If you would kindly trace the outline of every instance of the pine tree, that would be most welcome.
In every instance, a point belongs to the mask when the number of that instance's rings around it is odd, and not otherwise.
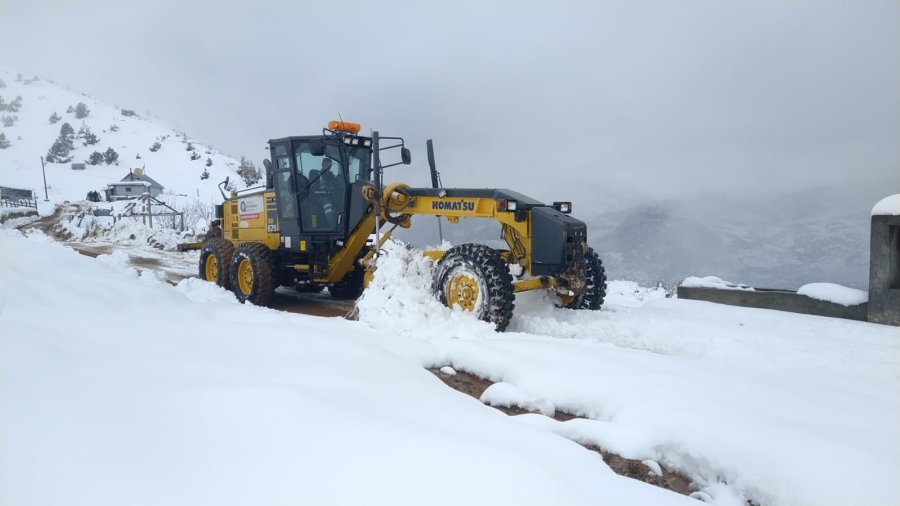
[[[5,88],[6,86],[5,82],[1,79],[0,80],[0,88]]]
[[[82,139],[85,146],[97,144],[99,141],[98,137],[91,131],[89,126],[83,125],[79,131],[77,137]]]
[[[136,116],[136,114],[134,110],[126,109],[122,108],[124,109],[121,109],[121,114],[124,116],[128,117],[132,117]]]
[[[73,140],[74,136],[74,130],[69,123],[64,123],[61,127],[59,136],[51,147],[46,156],[47,161],[53,163],[66,163],[72,160],[71,152],[74,148]]]
[[[186,147],[186,151],[195,151],[196,148],[194,147],[192,143],[188,142]]]
[[[2,118],[2,122],[4,126],[9,127],[13,126],[18,119],[18,115],[3,115]]]
[[[158,142],[154,142],[154,144],[148,149],[152,152],[158,152],[161,147],[161,143],[157,141]]]
[[[18,112],[21,107],[22,103],[22,98],[21,96],[17,96],[14,100],[7,105],[7,109],[11,112]]]
[[[213,160],[212,162],[211,158],[207,158],[206,162],[205,163],[206,167],[209,167],[213,165]]]
[[[91,165],[98,165],[104,162],[104,155],[98,151],[94,151],[85,162]]]
[[[201,156],[199,153],[195,152],[194,151],[191,155],[190,159],[193,161],[193,160],[197,160],[201,158]]]
[[[83,102],[79,102],[75,108],[75,113],[76,119],[82,119],[88,116],[90,112],[87,106]]]
[[[106,163],[111,165],[116,164],[119,156],[117,152],[110,147],[104,153],[104,159]]]
[[[67,113],[74,113],[74,107],[70,105],[66,110]]]
[[[61,118],[55,111],[49,118],[49,122],[50,124],[54,124],[61,120]]]
[[[2,96],[0,96],[0,111],[4,111],[7,110],[8,106],[8,105],[4,100]]]
[[[7,139],[4,133],[0,133],[0,149],[4,149],[9,148],[11,144]]]
[[[262,176],[260,172],[251,161],[242,156],[241,159],[240,165],[237,170],[238,175],[239,175],[248,187],[258,183]]]
[[[210,176],[210,175],[207,169],[205,167],[203,171],[201,174],[200,178],[201,180],[205,180],[209,178]]]

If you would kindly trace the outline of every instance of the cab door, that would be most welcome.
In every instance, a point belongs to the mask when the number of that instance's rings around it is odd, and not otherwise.
[[[294,153],[300,213],[300,232],[305,235],[341,235],[345,227],[347,187],[347,176],[343,165],[340,161],[342,154],[338,146],[327,146],[324,156],[312,156],[309,141],[294,141]]]
[[[299,251],[300,220],[295,177],[295,172],[290,154],[290,145],[286,142],[271,145],[271,150],[274,163],[274,188],[276,195],[277,207],[278,229],[281,236],[281,244],[286,248],[293,251]]]

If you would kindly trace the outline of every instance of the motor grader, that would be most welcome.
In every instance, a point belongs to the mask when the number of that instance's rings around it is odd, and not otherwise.
[[[515,292],[545,290],[553,294],[562,308],[599,310],[605,296],[606,276],[599,256],[587,245],[586,224],[570,216],[571,202],[556,202],[549,205],[505,189],[441,188],[435,166],[432,142],[426,143],[433,187],[415,188],[401,183],[383,184],[384,168],[410,163],[410,152],[402,138],[380,136],[376,130],[370,137],[359,135],[360,125],[332,120],[320,135],[289,137],[269,140],[270,159],[265,160],[266,185],[237,192],[232,191],[216,209],[216,218],[200,249],[199,277],[234,291],[238,300],[266,306],[278,286],[289,286],[301,291],[319,291],[326,287],[334,298],[357,299],[375,274],[374,258],[397,227],[408,228],[414,216],[434,216],[454,224],[461,218],[480,218],[498,221],[506,249],[471,243],[423,253],[435,261],[433,293],[444,305],[466,311],[504,331],[512,316]],[[389,152],[400,153],[398,162],[383,164],[381,158]]]

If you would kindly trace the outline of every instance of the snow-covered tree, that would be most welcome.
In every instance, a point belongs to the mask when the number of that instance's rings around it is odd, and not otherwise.
[[[200,178],[201,180],[205,180],[209,178],[210,176],[210,175],[207,169],[205,167],[203,171],[201,174]]]
[[[8,106],[8,105],[5,101],[1,95],[0,97],[0,111],[4,111],[7,110]]]
[[[7,139],[4,133],[0,133],[0,149],[4,149],[9,148],[11,144]]]
[[[85,146],[97,144],[99,141],[98,137],[92,132],[89,126],[83,125],[79,131],[77,137],[82,139]]]
[[[70,114],[73,113],[74,113],[75,110],[73,106],[70,105],[66,110],[66,112]]]
[[[213,162],[211,158],[207,158],[206,162],[205,163],[206,167],[209,167],[213,165]]]
[[[75,113],[76,119],[82,119],[86,117],[90,114],[90,111],[85,103],[79,102],[75,108]]]
[[[49,150],[46,157],[47,161],[53,163],[66,163],[72,160],[71,152],[74,148],[73,140],[74,136],[74,130],[69,123],[64,123],[61,127],[59,136]]]
[[[112,132],[118,132],[119,130],[119,126],[114,124],[110,126],[109,129]]]
[[[119,156],[117,152],[110,147],[104,153],[104,159],[106,163],[111,165],[113,164],[117,164],[118,158]]]
[[[137,115],[135,111],[134,110],[126,109],[122,108],[124,109],[121,109],[121,114],[124,116],[129,117],[133,117]]]
[[[5,88],[6,86],[5,82],[1,79],[0,80],[0,88]]]
[[[240,164],[237,170],[238,175],[239,175],[248,187],[253,185],[259,182],[262,176],[260,171],[253,163],[242,156]]]
[[[22,98],[21,96],[17,96],[16,98],[7,105],[7,110],[11,112],[18,112],[22,105]]]
[[[154,142],[152,146],[148,149],[152,152],[158,152],[161,147],[161,143],[157,141],[158,142]]]
[[[49,118],[49,122],[50,124],[54,124],[61,120],[62,118],[55,111]]]
[[[94,151],[85,162],[91,165],[98,165],[104,162],[104,154],[98,151]]]
[[[4,126],[9,127],[13,126],[18,119],[18,115],[3,115],[2,118],[2,122]]]
[[[194,151],[191,155],[190,159],[193,161],[193,160],[197,160],[201,158],[201,156],[199,153],[195,152]]]
[[[186,151],[195,151],[196,148],[194,147],[192,143],[188,142],[186,147]]]

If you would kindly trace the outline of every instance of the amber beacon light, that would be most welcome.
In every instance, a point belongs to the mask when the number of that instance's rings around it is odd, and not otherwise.
[[[345,132],[355,134],[359,132],[361,128],[361,124],[342,121],[333,120],[328,123],[328,130]]]

